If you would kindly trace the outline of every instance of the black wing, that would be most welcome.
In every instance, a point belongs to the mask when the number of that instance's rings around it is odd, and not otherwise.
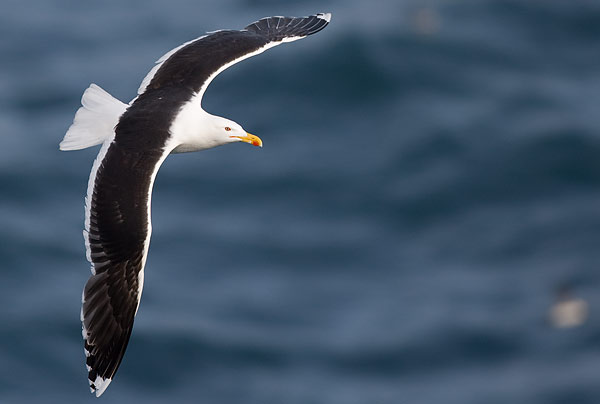
[[[86,361],[91,390],[100,396],[111,381],[121,362],[130,337],[143,286],[143,274],[151,233],[150,210],[152,185],[158,168],[170,150],[164,148],[168,132],[162,123],[160,114],[155,114],[141,103],[130,107],[121,118],[117,126],[114,140],[107,149],[101,151],[91,175],[86,203],[86,230],[84,234],[93,274],[84,287],[81,317],[85,342]]]
[[[170,86],[180,86],[186,88],[193,94],[202,94],[210,82],[215,76],[226,68],[242,60],[260,53],[270,47],[286,42],[302,38],[320,31],[329,23],[330,14],[319,14],[311,16],[298,18],[288,17],[272,17],[264,18],[249,25],[244,30],[224,30],[215,32],[187,43],[169,52],[160,59],[157,66],[147,75],[138,91],[141,95],[146,91],[159,89]]]

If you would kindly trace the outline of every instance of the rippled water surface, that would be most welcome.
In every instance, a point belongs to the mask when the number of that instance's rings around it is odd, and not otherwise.
[[[117,376],[101,400],[113,403],[318,403],[341,404],[600,403],[600,274],[600,113],[600,4],[591,1],[353,0],[317,2],[252,0],[95,2],[9,0],[0,14],[0,379],[0,403],[98,402],[88,391],[79,319],[81,289],[90,274],[81,235],[87,179],[97,148],[71,153],[58,152],[58,144],[72,120],[83,90],[93,81],[127,103],[133,97],[142,78],[162,53],[205,32],[223,28],[238,28],[267,15],[305,15],[325,10],[334,13],[331,25],[315,36],[270,51],[230,68],[215,80],[207,92],[204,108],[235,120],[264,140],[263,150],[238,144],[198,153],[170,156],[158,174],[153,197],[153,237],[146,268],[144,293],[129,347]],[[589,317],[582,326],[566,330],[553,329],[546,320],[557,286],[565,284],[590,305]]]

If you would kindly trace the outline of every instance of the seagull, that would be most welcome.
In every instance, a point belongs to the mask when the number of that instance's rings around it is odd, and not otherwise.
[[[92,273],[83,290],[81,316],[86,364],[91,392],[100,397],[111,382],[124,356],[140,301],[144,280],[144,271],[151,235],[151,197],[154,180],[162,163],[169,154],[197,151],[235,142],[242,142],[262,147],[262,140],[246,131],[234,121],[207,113],[201,106],[202,98],[208,86],[217,75],[232,65],[282,43],[298,40],[322,30],[331,20],[330,12],[304,17],[267,17],[253,23],[241,30],[222,30],[213,32],[178,46],[162,56],[140,84],[137,96],[128,104],[121,102],[93,83],[85,91],[73,121],[60,145],[60,151],[78,150],[102,144],[90,174],[85,202],[85,228],[83,232],[87,259],[90,263]]]

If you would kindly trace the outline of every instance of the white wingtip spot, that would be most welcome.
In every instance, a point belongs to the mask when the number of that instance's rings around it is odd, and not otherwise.
[[[331,18],[331,13],[321,13],[317,14],[317,17],[324,20],[328,22],[330,22]]]
[[[90,386],[91,393],[95,393],[96,397],[100,397],[104,392],[113,379],[110,378],[104,379],[99,376],[97,376],[95,382],[94,380],[93,385],[95,387]]]

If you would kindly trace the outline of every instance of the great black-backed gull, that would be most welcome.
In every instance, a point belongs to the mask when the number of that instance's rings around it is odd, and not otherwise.
[[[145,266],[151,233],[151,195],[154,179],[161,164],[170,153],[191,152],[239,141],[262,147],[262,139],[248,133],[236,122],[207,113],[201,107],[202,96],[210,82],[221,72],[232,65],[282,43],[300,39],[319,31],[329,23],[332,14],[322,13],[307,17],[268,17],[253,23],[242,30],[220,30],[190,41],[166,53],[142,81],[136,98],[127,105],[116,99],[95,84],[91,84],[82,97],[82,105],[60,145],[60,150],[76,150],[102,144],[91,171],[85,203],[85,226],[84,235],[87,259],[91,264],[92,273],[83,290],[81,317],[87,370],[91,391],[100,397],[112,380],[121,362],[129,340],[142,293]]]

